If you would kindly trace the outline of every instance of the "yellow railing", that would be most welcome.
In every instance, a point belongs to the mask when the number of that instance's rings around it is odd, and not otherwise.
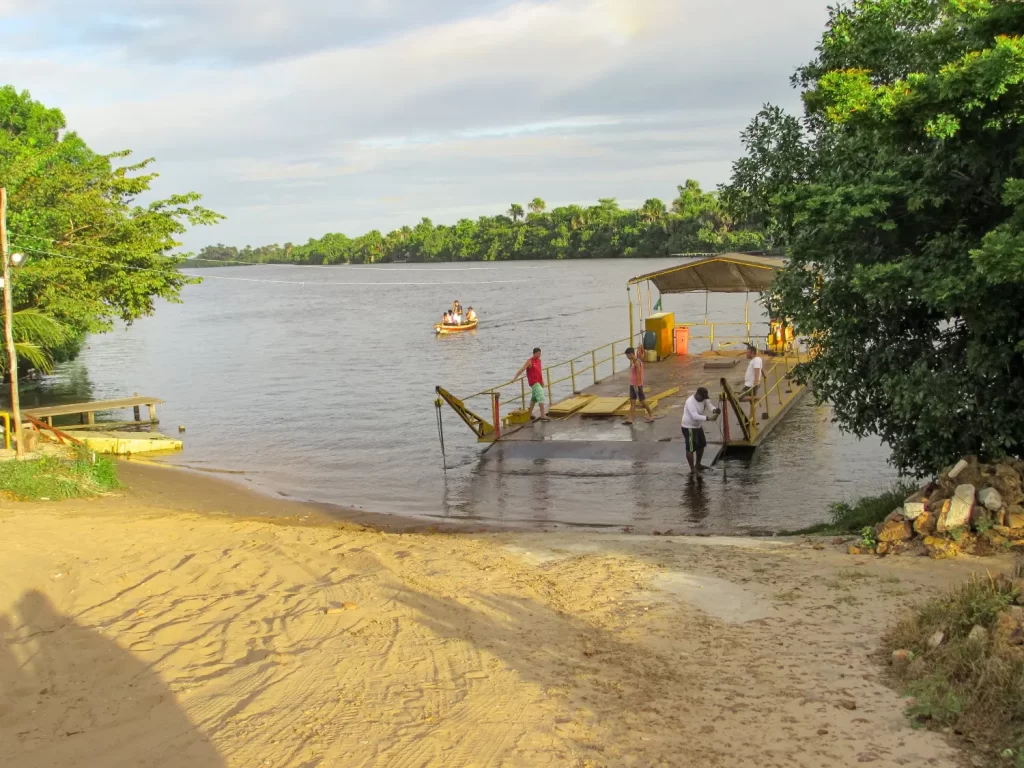
[[[686,327],[690,329],[690,341],[706,341],[708,349],[703,351],[715,351],[738,345],[753,343],[756,339],[760,344],[767,335],[770,325],[766,322],[720,322],[678,323],[675,327]],[[762,326],[765,332],[759,333]]]
[[[775,393],[777,401],[777,408],[782,409],[791,398],[783,398],[782,385],[786,387],[785,394],[789,395],[793,393],[790,373],[794,367],[804,361],[799,348],[795,347],[792,351],[786,352],[782,358],[764,372],[762,379],[764,386],[768,387],[761,396],[750,402],[749,423],[751,440],[756,439],[758,430],[758,419],[763,409],[769,421],[772,417],[771,394]],[[774,377],[774,384],[769,386],[769,379]]]
[[[590,350],[571,359],[544,368],[544,377],[549,403],[555,403],[554,392],[556,387],[570,382],[572,395],[578,393],[581,387],[599,383],[605,375],[614,375],[618,369],[617,355],[622,354],[630,344],[630,339],[623,338]],[[476,398],[491,397],[495,394],[500,394],[499,405],[518,401],[519,407],[524,410],[529,407],[529,393],[524,376],[486,389],[464,398],[463,402],[467,403]],[[608,365],[606,374],[602,375],[600,367]]]
[[[544,368],[544,379],[549,405],[558,402],[559,397],[577,394],[582,390],[625,367],[625,361],[618,360],[628,346],[636,344],[628,338],[623,338],[587,351],[575,357]],[[757,342],[759,347],[763,345],[769,326],[766,322],[696,323],[676,324],[690,328],[690,354],[699,354],[703,351],[718,351],[732,346]],[[788,399],[783,397],[782,385],[787,387],[786,394],[791,393],[789,375],[791,368],[806,359],[807,354],[795,349],[785,353],[782,358],[768,358],[776,361],[762,376],[763,386],[767,388],[762,396],[749,402],[749,417],[745,417],[751,440],[757,436],[757,417],[762,407],[771,415],[772,407],[769,397],[774,396],[778,402],[776,408],[784,407]],[[530,393],[525,377],[519,377],[477,392],[460,400],[463,405],[473,403],[477,412],[489,414],[493,412],[501,414],[503,423],[511,410],[528,410],[530,403]],[[692,348],[696,340],[698,348],[706,342],[708,350]]]

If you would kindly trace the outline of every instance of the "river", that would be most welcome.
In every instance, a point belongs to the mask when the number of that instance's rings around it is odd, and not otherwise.
[[[136,392],[165,399],[160,415],[164,431],[176,435],[178,424],[187,427],[184,453],[170,460],[197,469],[219,471],[268,493],[388,513],[545,526],[587,526],[716,533],[765,532],[819,523],[831,502],[887,488],[895,478],[879,440],[860,440],[838,432],[827,411],[806,398],[751,459],[725,459],[698,485],[678,465],[585,461],[499,461],[485,457],[471,432],[446,408],[444,418],[448,470],[442,464],[433,398],[436,384],[463,395],[509,379],[537,345],[549,365],[628,334],[625,280],[675,261],[598,260],[570,262],[317,267],[271,266],[224,268],[196,272],[207,279],[184,290],[182,304],[161,303],[154,316],[90,340],[81,357],[23,392],[24,406],[128,396]],[[478,311],[481,327],[473,334],[436,339],[431,326],[454,298]],[[744,296],[712,296],[709,310],[712,320],[742,320]],[[666,296],[665,308],[683,319],[703,316],[705,298],[701,296]]]

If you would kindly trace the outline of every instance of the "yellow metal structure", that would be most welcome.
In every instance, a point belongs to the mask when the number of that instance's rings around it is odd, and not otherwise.
[[[502,422],[504,426],[517,425],[525,424],[530,422],[530,415],[528,410],[523,409],[519,409],[511,412],[502,418]]]
[[[658,394],[647,398],[646,403],[653,409],[656,407],[659,401],[675,395],[680,391],[680,387],[673,387]],[[628,414],[628,401],[627,404],[616,411],[614,415],[624,415]]]
[[[673,336],[673,331],[675,324],[675,314],[670,312],[662,312],[651,315],[645,319],[645,331],[655,333],[657,340],[655,350],[659,359],[664,359],[672,354],[674,345]]]
[[[98,453],[122,456],[129,456],[139,454],[170,453],[182,450],[183,442],[158,433],[130,432],[99,432],[73,431],[69,430],[66,434],[78,440],[90,450]]]
[[[581,415],[590,416],[612,416],[620,409],[628,405],[628,398],[618,397],[595,397],[584,407],[579,411]]]
[[[4,445],[6,450],[11,450],[11,414],[7,412],[0,412],[0,418],[2,418],[4,422]]]
[[[436,392],[440,398],[450,406],[476,435],[479,441],[493,442],[496,438],[495,426],[482,418],[466,407],[465,403],[438,385]]]
[[[562,417],[572,415],[587,405],[594,399],[595,395],[586,395],[576,396],[574,395],[552,405],[549,410],[549,414],[553,416]]]

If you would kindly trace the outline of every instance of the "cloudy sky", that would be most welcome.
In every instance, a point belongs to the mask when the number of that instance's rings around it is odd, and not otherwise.
[[[98,152],[126,148],[158,160],[160,194],[189,190],[203,192],[206,204],[229,217],[219,227],[190,232],[186,245],[299,242],[332,230],[354,235],[376,227],[386,231],[429,215],[437,224],[496,212],[539,195],[552,206],[613,196],[630,205],[655,195],[669,201],[686,177],[712,187],[728,178],[730,162],[739,152],[738,133],[764,102],[797,105],[787,81],[794,68],[810,58],[826,19],[825,0],[93,0],[0,0],[0,78],[63,110],[69,122]]]

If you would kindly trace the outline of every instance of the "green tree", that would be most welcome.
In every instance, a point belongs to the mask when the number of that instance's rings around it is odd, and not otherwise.
[[[222,245],[204,247],[196,266],[215,266],[232,262],[320,264],[387,262],[398,260],[420,262],[477,260],[556,259],[669,256],[673,252],[716,251],[759,248],[765,243],[761,230],[738,225],[723,207],[716,193],[704,193],[696,181],[688,181],[686,187],[678,187],[686,202],[674,201],[672,213],[655,197],[636,210],[622,209],[613,198],[605,198],[586,208],[574,204],[547,211],[545,202],[538,197],[531,201],[525,221],[522,206],[513,205],[507,215],[483,216],[475,221],[464,219],[453,225],[436,225],[426,217],[414,227],[404,226],[383,236],[372,232],[351,241],[343,234],[329,233],[299,246],[277,244],[239,249]]]
[[[660,199],[653,198],[647,200],[639,210],[639,215],[644,222],[650,224],[655,224],[661,222],[665,216],[666,212],[666,206]]]
[[[23,362],[31,370],[48,373],[53,369],[53,350],[58,349],[68,341],[69,336],[67,328],[53,318],[37,309],[22,309],[12,313],[12,335],[14,339],[14,348],[19,361],[19,371]],[[5,376],[8,372],[8,361],[6,341],[0,336],[0,376]]]
[[[818,352],[799,375],[813,382],[818,399],[831,401],[840,426],[860,436],[878,434],[891,445],[896,466],[929,473],[967,453],[1020,455],[1024,449],[1024,171],[1024,3],[990,0],[860,0],[833,8],[816,58],[795,76],[806,110],[802,124],[774,109],[763,110],[746,134],[748,156],[736,164],[729,197],[762,212],[788,244],[789,266],[779,277],[768,300],[776,313],[793,318],[798,331],[812,339]]]
[[[141,205],[137,200],[148,191],[155,174],[147,171],[151,160],[125,165],[120,163],[131,154],[126,151],[105,155],[95,154],[75,132],[66,132],[65,118],[59,110],[48,108],[11,86],[0,87],[0,180],[9,194],[8,223],[12,249],[25,252],[30,258],[11,278],[15,309],[46,316],[64,328],[71,343],[53,334],[35,334],[42,354],[54,352],[53,343],[76,345],[86,333],[108,330],[116,319],[128,323],[153,312],[157,298],[177,302],[182,286],[193,281],[177,269],[185,255],[171,256],[170,252],[181,244],[176,239],[189,225],[210,224],[221,217],[197,204],[200,196],[191,192]]]

